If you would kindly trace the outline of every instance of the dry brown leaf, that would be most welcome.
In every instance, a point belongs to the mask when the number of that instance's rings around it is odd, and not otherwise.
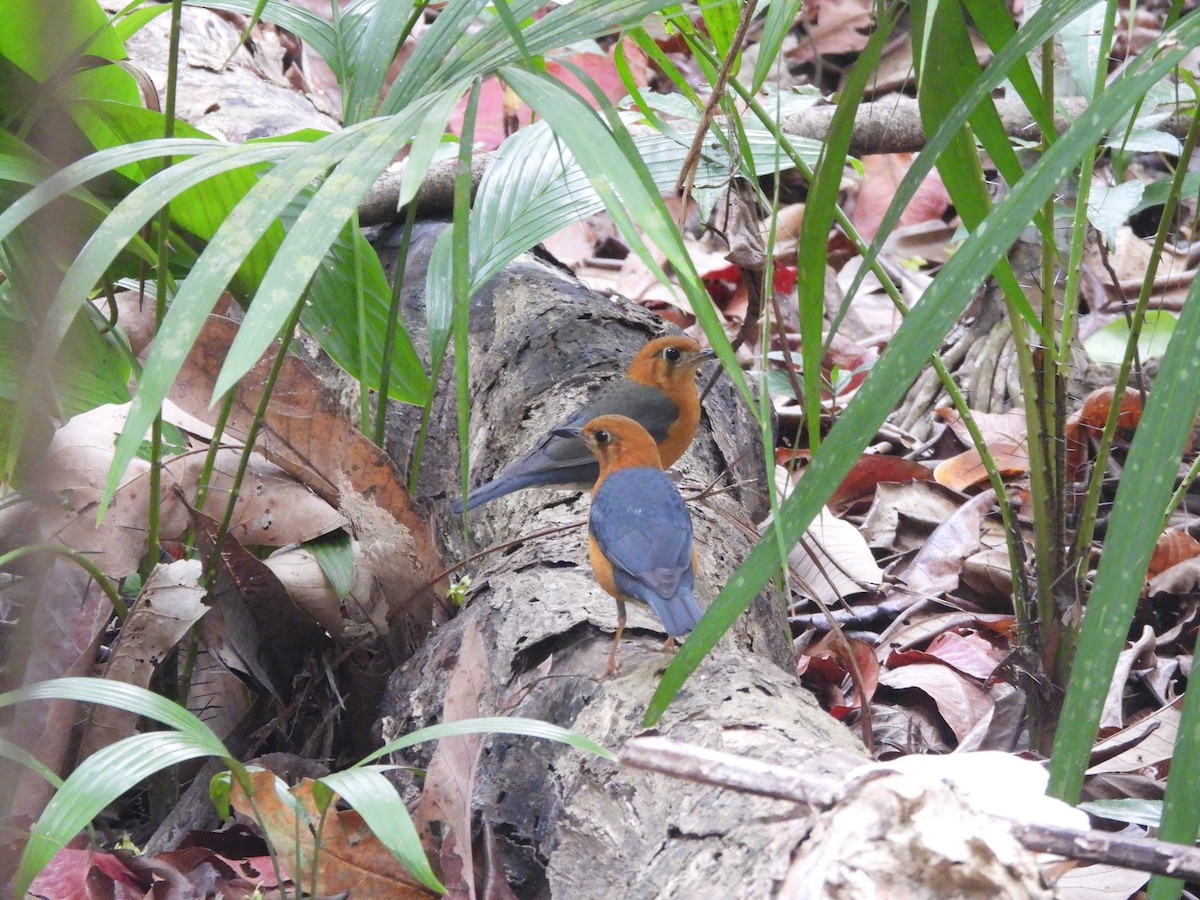
[[[265,559],[264,564],[278,577],[296,606],[312,617],[336,640],[342,633],[348,621],[369,621],[378,633],[387,631],[384,610],[373,610],[371,598],[372,579],[358,542],[353,542],[352,549],[354,560],[353,582],[344,604],[349,617],[343,617],[343,598],[339,597],[312,551],[299,547],[278,551]]]
[[[229,647],[234,649],[248,671],[277,697],[288,696],[292,673],[299,672],[305,655],[328,645],[329,637],[315,620],[297,608],[273,572],[231,537],[227,537],[216,556],[217,565],[210,597],[214,617],[220,617]],[[206,558],[211,558],[218,531],[218,523],[196,510],[190,510],[198,547]]]
[[[978,450],[972,447],[959,454],[941,462],[934,469],[933,477],[937,482],[957,491],[964,491],[988,483],[989,477]],[[1015,445],[998,441],[987,446],[1001,477],[1010,477],[1025,474],[1029,468],[1028,448],[1024,445]]]
[[[181,560],[156,566],[148,578],[122,627],[103,672],[105,679],[147,688],[159,665],[208,610],[204,603],[206,590],[200,583],[202,566],[198,560]],[[86,724],[80,752],[81,759],[135,732],[140,716],[103,704],[94,704]]]
[[[863,178],[854,202],[851,220],[865,241],[874,238],[883,215],[891,203],[897,188],[911,167],[913,153],[865,155],[861,161],[864,171]],[[927,174],[897,223],[901,226],[933,220],[940,221],[950,205],[949,195],[937,171]]]
[[[908,589],[920,595],[931,596],[951,591],[957,588],[964,561],[981,549],[981,533],[985,518],[995,503],[995,493],[988,490],[964,503],[936,528],[903,574]]]
[[[417,882],[365,824],[358,812],[338,810],[332,802],[323,817],[312,795],[312,780],[305,779],[289,790],[270,770],[250,773],[254,806],[234,779],[229,801],[242,813],[254,821],[256,812],[266,827],[267,835],[289,873],[316,873],[317,885],[307,885],[315,895],[328,896],[345,892],[357,900],[382,900],[429,897],[434,896]],[[319,848],[310,823],[322,822]],[[307,814],[298,817],[297,804]],[[313,862],[314,854],[318,854],[315,868]]]
[[[1015,410],[1002,413],[991,413],[972,410],[971,416],[989,448],[993,443],[1001,443],[1011,445],[1020,445],[1026,442],[1028,438],[1027,420],[1023,411]],[[939,407],[933,411],[943,419],[953,432],[956,438],[966,447],[973,446],[973,441],[958,411],[952,407]]]
[[[921,549],[936,528],[958,510],[964,499],[961,495],[931,481],[919,481],[906,484],[880,483],[877,487],[874,501],[864,520],[862,530],[870,546],[900,552]]]
[[[475,865],[472,842],[472,799],[476,768],[486,737],[482,733],[445,737],[440,740],[429,765],[420,804],[413,819],[427,845],[435,844],[431,826],[436,821],[444,824],[441,856],[444,881],[451,896],[476,898]],[[476,621],[472,620],[463,632],[456,667],[451,674],[444,702],[443,721],[448,722],[474,718],[480,715],[480,698],[490,693],[488,656]],[[448,846],[444,839],[448,830],[454,841]]]
[[[939,713],[956,736],[959,750],[976,750],[986,733],[993,713],[993,703],[989,693],[974,680],[944,665],[931,663],[902,666],[894,669],[885,669],[880,673],[879,684],[894,689],[918,689],[933,699]]]
[[[841,598],[878,589],[883,579],[883,573],[858,529],[823,508],[798,544],[789,554],[789,563],[806,594],[830,605]],[[768,529],[770,524],[764,523],[763,529]]]
[[[1172,758],[1181,718],[1183,698],[1180,697],[1172,703],[1159,709],[1150,715],[1106,737],[1094,746],[1091,756],[1102,760],[1085,771],[1087,775],[1118,773],[1134,773],[1163,764]],[[1114,754],[1115,748],[1125,748]]]
[[[1156,543],[1148,568],[1147,577],[1153,577],[1186,560],[1200,555],[1200,543],[1183,529],[1173,529],[1165,530]]]
[[[251,456],[241,485],[230,526],[230,533],[243,545],[277,547],[306,542],[348,525],[346,519],[328,503],[279,467],[255,451]],[[202,511],[214,519],[223,516],[242,451],[223,448],[218,451]],[[168,460],[166,467],[186,496],[194,498],[205,461],[205,454],[190,454]]]
[[[1152,628],[1147,624],[1138,639],[1120,653],[1112,677],[1104,705],[1100,725],[1101,729],[1121,728],[1125,725],[1124,697],[1128,683],[1133,673],[1142,667],[1139,663],[1144,654],[1152,654],[1155,647],[1155,636]]]
[[[410,499],[398,471],[387,455],[348,423],[340,413],[339,403],[299,358],[289,355],[282,367],[266,414],[258,448],[271,460],[336,507],[354,525],[365,521],[375,525],[369,533],[355,532],[375,576],[381,581],[382,593],[394,603],[388,618],[400,615],[405,621],[404,633],[416,639],[433,624],[437,592],[429,585],[444,568],[433,541],[432,530]],[[176,403],[203,419],[207,414],[213,386],[237,331],[236,322],[210,315],[176,382]],[[239,382],[229,432],[243,437],[258,405],[274,349]]]

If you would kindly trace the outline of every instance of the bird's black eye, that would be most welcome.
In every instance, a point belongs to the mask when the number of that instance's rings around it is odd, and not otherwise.
[[[610,440],[610,435],[607,431],[600,429],[595,432],[594,436],[595,442],[599,445],[607,444]]]
[[[680,361],[682,357],[681,351],[676,347],[668,347],[663,352],[663,357],[668,361],[672,363],[676,363]]]

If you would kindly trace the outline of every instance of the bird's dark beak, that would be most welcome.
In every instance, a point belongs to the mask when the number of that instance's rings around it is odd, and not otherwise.
[[[564,427],[552,429],[550,433],[555,436],[571,439],[582,439],[581,435],[582,429],[575,427]]]
[[[690,355],[686,360],[686,364],[693,368],[697,368],[703,363],[710,360],[716,359],[717,355],[714,349],[709,348],[702,350]]]

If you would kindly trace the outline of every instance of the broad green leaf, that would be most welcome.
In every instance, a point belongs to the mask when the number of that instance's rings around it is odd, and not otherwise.
[[[376,252],[359,230],[347,239],[347,228],[338,233],[306,290],[301,323],[337,364],[372,390],[379,389],[392,291]],[[431,387],[430,380],[406,330],[399,322],[390,356],[391,366],[388,396],[402,402],[420,404],[428,397]],[[354,286],[354,249],[351,240],[358,245],[366,323],[366,347],[361,349],[354,305],[346,302]]]
[[[278,147],[277,154],[266,153],[250,162],[227,166],[224,171],[216,171],[202,183],[172,196],[171,209],[172,226],[181,228],[208,242],[215,231],[257,181],[256,172],[246,167],[283,157],[298,144],[281,139],[268,142],[251,142],[240,147]],[[88,105],[88,109],[109,128],[123,146],[154,139],[164,131],[165,117],[156,112],[119,104],[98,101]],[[283,237],[282,227],[274,225],[246,256],[234,283],[234,291],[247,297],[258,285]],[[176,139],[203,139],[209,136],[184,122],[176,122],[175,127]],[[146,178],[158,172],[161,164],[154,159],[143,163]],[[209,138],[215,147],[222,144]]]
[[[1123,361],[1130,334],[1129,323],[1123,317],[1110,323],[1091,335],[1084,343],[1084,348],[1090,357],[1097,363],[1118,365]],[[1176,328],[1176,317],[1170,312],[1159,310],[1151,310],[1146,313],[1144,324],[1138,337],[1138,350],[1140,359],[1146,360],[1163,355]]]
[[[1115,821],[1143,825],[1156,828],[1161,824],[1163,804],[1161,800],[1148,800],[1133,798],[1119,798],[1078,803],[1077,808],[1091,815]]]
[[[65,415],[71,416],[107,403],[125,403],[129,398],[127,384],[131,369],[128,354],[115,344],[117,338],[111,333],[102,335],[93,324],[84,321],[77,316],[69,326],[53,365],[49,367],[55,382],[55,395]],[[12,304],[0,303],[0,398],[15,402],[28,392],[28,349],[34,345],[31,327],[16,316]]]
[[[178,193],[243,161],[252,163],[274,158],[286,152],[286,148],[275,145],[232,147],[209,142],[205,145],[209,153],[186,160],[162,173],[136,189],[106,217],[79,252],[51,301],[42,313],[34,343],[37,353],[35,377],[52,378],[45,370],[58,354],[58,349],[84,301],[119,253],[165,202]],[[23,406],[36,402],[36,395],[27,393],[20,398]],[[130,451],[134,453],[146,431],[144,427],[136,441],[131,440]],[[27,409],[19,415],[26,421],[31,411]],[[63,181],[69,187],[75,175]],[[104,151],[103,155],[119,155],[112,151]],[[180,348],[185,356],[187,348]]]
[[[389,68],[396,55],[406,25],[410,22],[414,7],[414,0],[392,0],[368,6],[365,16],[355,21],[357,33],[349,37],[348,46],[351,51],[343,88],[343,123],[350,124],[365,120],[373,115],[380,102]],[[342,17],[341,24],[351,20],[347,17]]]
[[[1131,180],[1112,187],[1097,185],[1093,186],[1090,191],[1087,210],[1088,219],[1097,230],[1104,235],[1110,248],[1117,247],[1116,233],[1119,228],[1126,223],[1141,201],[1144,190],[1143,184],[1139,181]]]
[[[95,0],[57,0],[52,13],[39,3],[9,2],[3,6],[3,26],[0,30],[0,57],[7,58],[37,80],[45,82],[62,66],[85,54],[112,60],[125,58],[124,44],[109,23],[107,15]]]

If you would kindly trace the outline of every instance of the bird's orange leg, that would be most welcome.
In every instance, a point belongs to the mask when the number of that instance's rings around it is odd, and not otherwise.
[[[616,600],[618,612],[617,628],[613,640],[604,676],[606,678],[615,674],[618,669],[618,664],[616,659],[619,642],[626,624],[626,610],[624,602],[620,599]]]

